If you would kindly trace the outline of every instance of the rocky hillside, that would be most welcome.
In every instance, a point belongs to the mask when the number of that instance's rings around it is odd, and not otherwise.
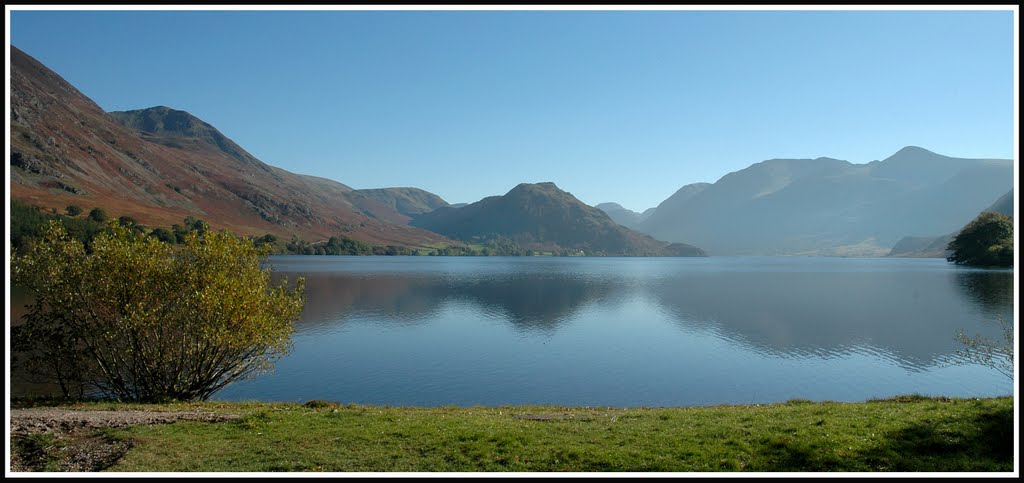
[[[347,192],[347,198],[367,215],[393,223],[408,224],[412,216],[432,211],[441,207],[450,206],[447,202],[437,195],[418,188],[408,187],[398,187],[396,188],[363,189]]]
[[[342,235],[372,243],[417,246],[449,241],[443,237],[420,229],[382,221],[386,216],[369,217],[349,199],[350,187],[328,179],[296,174],[262,163],[212,126],[188,113],[163,106],[133,111],[108,113],[51,70],[12,45],[11,50],[11,197],[32,204],[61,211],[71,203],[87,209],[100,206],[113,216],[127,215],[150,226],[169,226],[190,215],[205,220],[215,228],[225,228],[240,234],[272,233],[284,237],[296,236],[313,240]]]

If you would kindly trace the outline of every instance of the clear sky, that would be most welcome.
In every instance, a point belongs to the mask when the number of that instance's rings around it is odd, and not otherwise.
[[[613,200],[636,212],[654,206],[688,183],[714,180],[765,159],[832,157],[859,163],[885,158],[908,144],[956,157],[1014,158],[1014,23],[1012,11],[803,11],[731,12],[705,11],[357,12],[11,11],[10,42],[42,62],[110,112],[164,105],[187,111],[210,123],[264,162],[295,172],[327,177],[357,188],[415,186],[436,193],[452,204],[505,193],[520,182],[552,181],[589,205]]]

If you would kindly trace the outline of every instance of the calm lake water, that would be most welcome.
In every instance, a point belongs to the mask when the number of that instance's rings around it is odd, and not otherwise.
[[[271,258],[271,266],[281,275],[306,277],[308,302],[296,331],[292,353],[277,362],[275,372],[229,386],[214,398],[228,400],[304,401],[314,399],[371,404],[430,406],[540,404],[595,406],[661,406],[766,403],[794,399],[854,401],[912,393],[961,397],[1011,395],[1013,382],[988,367],[952,365],[959,344],[954,338],[959,329],[999,338],[998,317],[1013,321],[1013,271],[962,269],[940,259],[778,258],[737,258],[359,257],[297,256]]]
[[[306,277],[307,302],[289,354],[278,361],[273,372],[229,386],[213,397],[224,400],[302,401],[314,399],[399,406],[552,404],[582,406],[668,406],[767,403],[795,399],[855,401],[913,393],[959,397],[1011,395],[1013,382],[989,367],[954,364],[959,328],[999,340],[998,318],[1013,321],[1013,271],[959,268],[940,259],[850,258],[727,258],[377,257],[284,256],[269,259],[276,276]],[[19,293],[12,298],[12,315],[20,315]]]

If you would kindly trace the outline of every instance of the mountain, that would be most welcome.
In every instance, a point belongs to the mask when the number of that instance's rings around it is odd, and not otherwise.
[[[1013,190],[1011,190],[996,200],[993,204],[983,211],[991,211],[1003,214],[1011,217],[1015,217]]]
[[[616,203],[610,202],[598,204],[594,207],[604,212],[617,223],[628,228],[633,228],[649,216],[653,212],[653,208],[646,210],[642,213],[638,213],[627,209]]]
[[[408,187],[399,188],[387,188],[354,190],[346,194],[347,198],[356,206],[369,216],[393,223],[408,224],[412,216],[432,211],[450,205],[437,195],[418,188]]]
[[[535,183],[522,183],[502,196],[492,196],[460,208],[443,207],[414,217],[411,224],[463,241],[480,242],[497,239],[507,239],[523,247],[541,251],[581,250],[588,254],[639,256],[704,256],[703,250],[683,243],[669,244],[628,229],[616,223],[604,212],[581,202],[569,193],[561,190],[552,182]]]
[[[943,156],[918,147],[906,147],[884,160],[861,164],[825,157],[813,159],[770,159],[726,175],[713,184],[688,185],[659,205],[653,214],[635,228],[658,239],[693,243],[717,255],[824,255],[879,256],[887,254],[899,239],[909,234],[924,235],[947,232],[960,228],[991,202],[991,193],[1005,191],[1013,186],[1013,161],[1003,159],[966,159]]]
[[[666,212],[670,212],[679,209],[693,198],[702,192],[712,184],[704,182],[702,182],[685,185],[664,201],[659,206],[646,211],[647,215],[643,221],[650,218],[659,208]]]
[[[902,238],[896,243],[887,255],[891,257],[916,258],[946,258],[952,253],[946,248],[955,235],[955,233],[934,237],[912,237],[910,236]]]
[[[924,237],[904,237],[895,244],[887,256],[900,257],[927,258],[947,258],[952,252],[945,249],[951,240],[958,234],[961,227],[951,233],[942,236]],[[1013,189],[1003,195],[982,212],[991,211],[1014,217]]]
[[[382,221],[383,216],[370,217],[349,198],[363,199],[348,186],[328,179],[292,173],[261,162],[209,124],[184,111],[161,106],[142,110],[108,113],[47,67],[12,45],[10,62],[11,78],[11,197],[35,205],[61,211],[72,203],[85,209],[101,207],[113,216],[127,215],[146,225],[167,227],[190,215],[205,220],[214,228],[224,228],[240,234],[296,236],[313,240],[342,235],[372,243],[417,246],[451,242],[439,235],[412,227]],[[391,218],[405,216],[395,211]]]

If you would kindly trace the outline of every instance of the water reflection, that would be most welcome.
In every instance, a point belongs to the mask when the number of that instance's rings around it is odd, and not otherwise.
[[[455,273],[411,272],[351,273],[307,272],[307,305],[299,331],[329,330],[355,319],[384,326],[428,324],[443,313],[443,304],[454,301],[470,304],[480,316],[501,320],[519,332],[552,335],[587,306],[612,310],[631,300],[655,304],[661,314],[686,333],[710,333],[756,352],[776,357],[841,357],[856,351],[890,359],[909,370],[932,366],[959,348],[953,336],[962,328],[972,327],[985,336],[998,336],[992,324],[978,324],[983,320],[1013,313],[1012,272],[967,270],[794,271],[790,270],[666,270],[637,277],[604,270],[571,272],[538,265],[529,270],[496,271],[486,270]]]
[[[494,259],[287,257],[275,260],[275,278],[305,276],[307,300],[291,353],[278,363],[274,374],[226,388],[224,398],[286,400],[316,398],[385,404],[502,404],[661,405],[767,402],[795,398],[854,400],[912,392],[961,396],[1003,393],[1006,381],[977,368],[944,368],[942,360],[960,348],[954,337],[960,329],[997,339],[998,325],[984,322],[1013,312],[1013,272],[959,269],[940,260],[746,259]],[[25,301],[15,292],[12,317]]]
[[[985,317],[993,320],[1001,317],[1006,320],[1012,320],[1014,285],[1013,271],[1005,270],[983,270],[961,269],[956,272],[955,282],[960,292],[964,297],[966,302],[979,308],[983,312]]]
[[[429,323],[446,302],[462,302],[472,304],[477,312],[507,322],[518,332],[538,332],[550,334],[582,308],[595,301],[607,299],[613,290],[624,284],[605,277],[582,277],[566,273],[544,274],[486,274],[446,276],[415,274],[401,275],[387,273],[372,274],[302,273],[306,278],[307,300],[302,319],[295,328],[300,331],[316,331],[337,327],[354,319],[368,320],[381,325],[398,326]]]
[[[409,326],[424,323],[437,313],[445,293],[443,285],[433,278],[388,274],[368,275],[316,272],[301,274],[288,274],[292,279],[296,275],[306,277],[306,303],[301,319],[296,325],[296,330],[313,332],[332,328],[356,317],[369,319],[381,324],[395,326]]]
[[[978,308],[962,302],[949,291],[949,275],[929,272],[862,272],[837,274],[777,273],[749,273],[742,276],[704,276],[697,280],[681,279],[665,281],[651,290],[674,315],[677,322],[686,327],[709,326],[725,333],[728,338],[747,344],[759,351],[784,357],[813,355],[820,357],[837,356],[859,348],[887,353],[896,362],[908,368],[920,368],[932,365],[955,349],[954,336],[959,328],[971,323]],[[984,284],[985,289],[1003,290],[998,281]]]

